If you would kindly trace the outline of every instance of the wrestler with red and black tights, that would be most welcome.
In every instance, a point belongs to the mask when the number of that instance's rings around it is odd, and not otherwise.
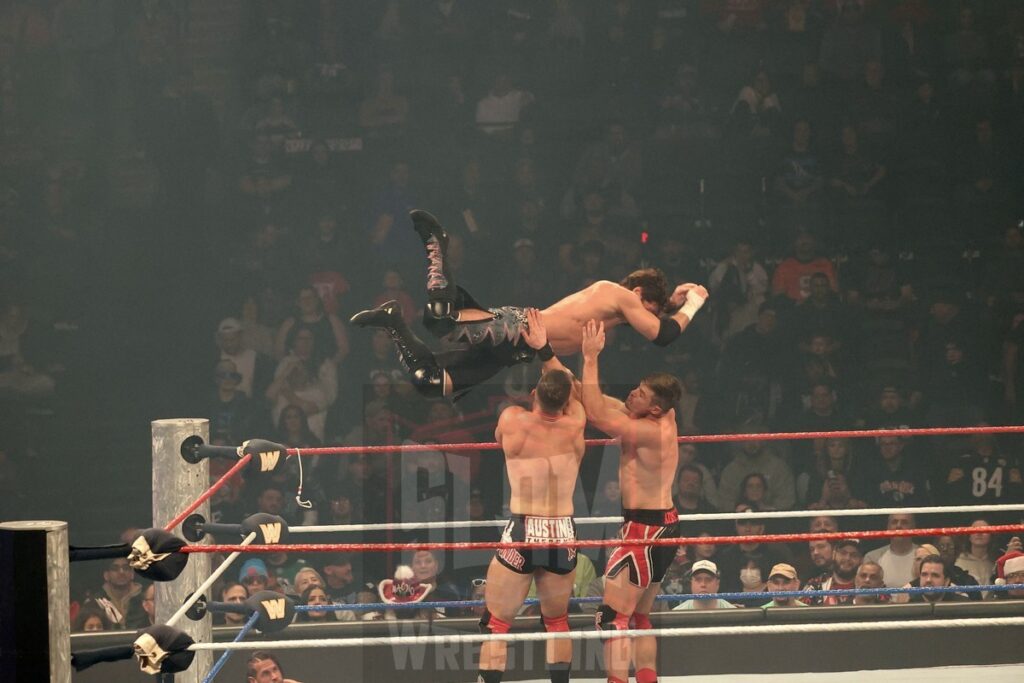
[[[678,520],[671,496],[671,488],[678,462],[678,449],[675,407],[681,396],[681,386],[677,378],[664,373],[656,373],[645,377],[623,402],[603,394],[600,387],[597,359],[605,344],[604,325],[591,321],[582,330],[583,367],[582,380],[582,401],[589,421],[600,430],[621,440],[619,474],[624,520],[620,533],[622,544],[614,548],[607,561],[603,602],[595,615],[598,630],[650,629],[651,624],[648,617],[662,580],[676,553],[676,547],[669,545],[644,545],[641,541],[679,537]],[[605,659],[609,683],[627,683],[631,659],[636,670],[636,683],[652,683],[656,681],[657,642],[652,635],[633,639],[613,637],[605,641]]]

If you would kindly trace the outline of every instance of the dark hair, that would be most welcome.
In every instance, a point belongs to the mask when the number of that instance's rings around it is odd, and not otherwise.
[[[224,583],[221,588],[220,592],[222,599],[225,594],[233,588],[237,587],[241,587],[245,590],[245,586],[239,582],[229,580]]]
[[[541,376],[536,388],[536,396],[542,409],[546,412],[552,413],[561,411],[568,402],[572,389],[572,383],[568,373],[562,370],[548,370]]]
[[[628,275],[619,284],[631,290],[638,287],[641,289],[641,299],[656,303],[663,309],[668,300],[668,282],[666,276],[659,268],[646,268],[634,271]]]
[[[664,412],[676,406],[680,399],[682,394],[682,388],[678,379],[674,376],[667,373],[658,372],[648,375],[642,379],[642,383],[647,385],[654,394],[653,403],[661,408]]]
[[[949,577],[949,572],[945,562],[940,555],[931,554],[924,557],[921,560],[920,566],[922,567],[926,564],[937,564],[943,567],[943,577]]]
[[[274,662],[284,677],[284,672],[283,668],[275,655],[266,651],[256,651],[251,655],[246,664],[248,678],[255,678],[257,673],[256,669],[256,665],[261,662],[269,660]]]
[[[114,629],[114,624],[109,617],[104,609],[99,606],[96,602],[91,599],[82,604],[71,626],[73,632],[82,632],[87,621],[93,617],[99,618],[101,622],[104,632]]]
[[[703,471],[698,467],[692,464],[684,464],[679,467],[676,474],[676,479],[678,482],[680,475],[684,472],[691,472],[696,473],[700,478],[703,482]]]

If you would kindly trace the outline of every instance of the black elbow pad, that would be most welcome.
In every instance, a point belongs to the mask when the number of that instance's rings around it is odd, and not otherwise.
[[[654,344],[664,347],[673,342],[681,333],[681,328],[678,322],[672,318],[661,318],[659,330],[657,335],[653,341]]]

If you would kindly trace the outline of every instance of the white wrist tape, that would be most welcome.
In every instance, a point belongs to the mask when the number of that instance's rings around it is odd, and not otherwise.
[[[680,308],[680,312],[686,315],[691,320],[704,304],[707,299],[698,295],[691,291],[687,293],[687,298],[685,304]]]

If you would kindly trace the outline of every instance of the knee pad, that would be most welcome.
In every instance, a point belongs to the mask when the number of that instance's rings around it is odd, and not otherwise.
[[[454,330],[458,319],[458,315],[451,302],[446,300],[431,300],[425,307],[422,320],[425,327],[436,337],[443,337]]]
[[[541,620],[544,627],[545,631],[550,633],[557,632],[566,632],[570,631],[568,620],[568,615],[567,613],[557,617],[548,618],[542,615]]]
[[[622,614],[605,604],[601,604],[595,614],[595,628],[598,630],[616,630],[623,631],[629,629],[630,615]]]
[[[490,634],[505,634],[509,632],[511,624],[496,617],[486,610],[480,619],[479,626],[481,633]]]
[[[636,629],[650,629],[654,627],[649,619],[649,615],[638,613],[634,613],[633,620]]]
[[[431,365],[415,369],[411,373],[411,382],[418,393],[428,398],[436,398],[443,397],[444,393],[445,377],[445,371],[437,365]]]

